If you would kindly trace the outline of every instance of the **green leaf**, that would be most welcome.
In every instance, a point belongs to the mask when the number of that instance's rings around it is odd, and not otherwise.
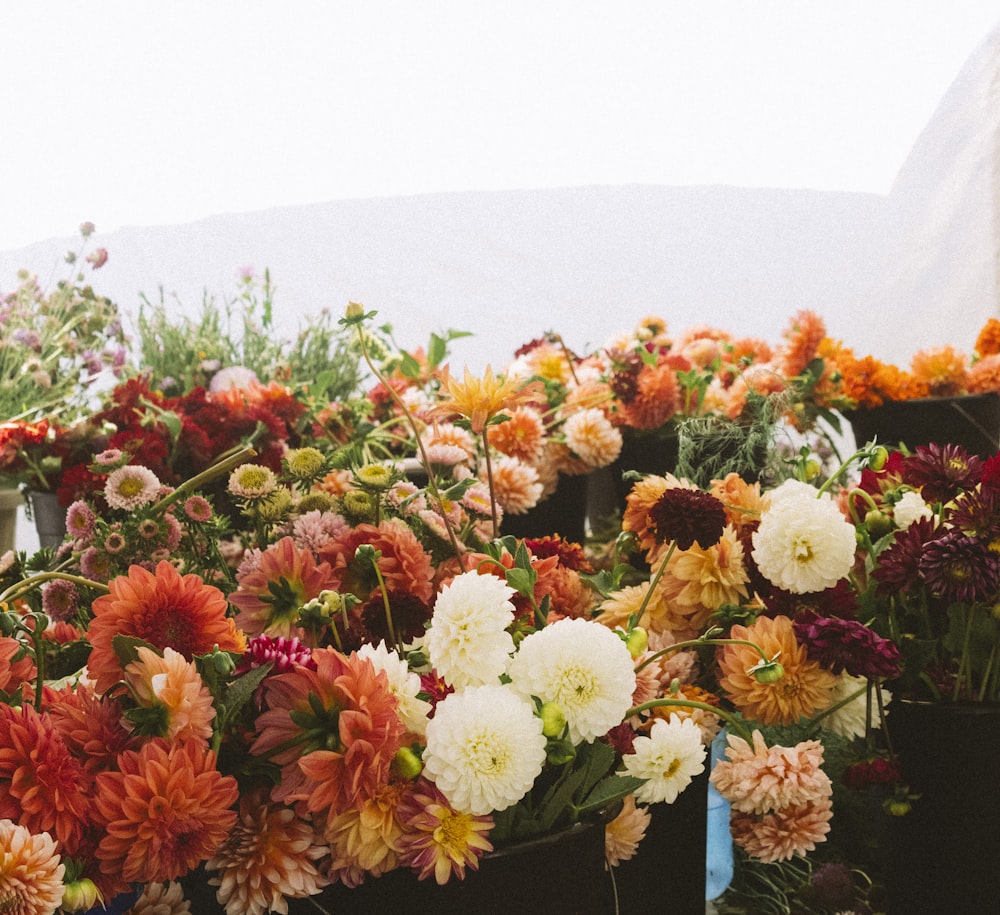
[[[517,568],[507,570],[506,575],[507,583],[520,594],[527,597],[532,597],[534,592],[534,586],[537,575],[533,570],[529,571]]]
[[[147,647],[162,657],[162,651],[153,644],[141,639],[119,633],[113,637],[112,646],[118,660],[122,668],[138,660],[138,648]]]
[[[227,713],[230,718],[240,710],[252,696],[260,684],[271,670],[272,665],[270,662],[257,668],[252,669],[240,677],[232,681],[224,691],[223,702],[227,709]]]
[[[445,357],[447,353],[447,342],[442,337],[435,333],[431,333],[429,347],[427,357],[428,362],[431,367],[437,367]]]
[[[403,352],[400,370],[404,377],[415,379],[419,377],[420,373],[420,364],[417,359],[407,352]]]
[[[577,791],[584,782],[586,777],[585,770],[573,770],[553,786],[542,800],[536,819],[538,824],[543,832],[549,832],[564,815],[568,815],[570,821],[574,821],[573,807],[571,803]]]
[[[646,780],[628,775],[612,775],[600,781],[578,807],[578,814],[581,816],[601,810],[631,794],[644,784]]]
[[[593,742],[582,744],[578,749],[578,764],[585,773],[585,778],[582,784],[581,796],[586,796],[600,780],[606,775],[616,762],[616,753],[612,747],[599,739]]]

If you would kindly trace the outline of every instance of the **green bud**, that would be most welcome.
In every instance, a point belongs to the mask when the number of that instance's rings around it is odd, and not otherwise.
[[[883,811],[890,816],[899,817],[907,815],[913,807],[909,799],[905,797],[889,797],[883,803]]]
[[[556,738],[562,735],[566,726],[566,718],[564,713],[559,704],[554,702],[548,702],[543,704],[539,712],[539,716],[543,724],[543,734],[548,738]]]
[[[88,878],[81,878],[67,884],[64,888],[64,893],[61,905],[61,910],[68,913],[86,912],[94,908],[102,900],[101,895],[93,881]]]
[[[408,747],[403,747],[398,750],[394,756],[392,764],[393,769],[403,778],[408,779],[414,779],[419,776],[423,768],[422,760],[418,754],[412,749]]]
[[[871,509],[866,514],[864,521],[870,536],[873,541],[877,540],[886,534],[892,529],[893,525],[892,519],[886,514],[878,509]]]
[[[214,646],[209,658],[216,672],[223,677],[227,677],[235,671],[236,667],[236,663],[232,656],[229,652],[221,651],[217,642]]]
[[[872,470],[877,472],[882,470],[888,460],[889,452],[884,446],[877,446],[871,453],[868,463],[868,467]]]
[[[819,474],[822,468],[820,462],[814,458],[810,458],[803,462],[802,468],[803,476],[805,482],[809,482],[815,479]]]
[[[646,650],[648,646],[648,635],[645,629],[641,627],[635,627],[630,630],[625,638],[625,642],[630,654],[633,659],[639,658]]]
[[[576,749],[570,741],[550,739],[547,744],[546,749],[546,757],[549,764],[555,766],[562,766],[571,762],[576,756]]]
[[[0,635],[7,637],[11,637],[16,633],[19,623],[19,618],[17,614],[13,612],[2,612],[0,615]]]
[[[345,312],[345,317],[348,321],[355,322],[364,317],[364,308],[361,304],[353,302],[349,302]]]
[[[749,670],[748,673],[752,673],[758,683],[767,685],[776,683],[780,681],[784,675],[785,671],[783,666],[775,658],[770,661],[762,662]]]

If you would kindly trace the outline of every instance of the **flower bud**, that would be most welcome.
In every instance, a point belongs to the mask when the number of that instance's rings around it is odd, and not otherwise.
[[[883,809],[886,814],[896,817],[904,816],[909,813],[912,808],[910,800],[906,797],[892,797],[886,799],[883,803]]]
[[[417,753],[408,747],[401,747],[394,756],[392,765],[394,770],[403,778],[408,779],[414,779],[419,776],[423,768],[422,761]]]
[[[236,670],[236,664],[232,656],[229,652],[221,651],[218,644],[216,642],[209,657],[216,672],[220,675],[225,677],[230,675]]]
[[[572,762],[576,755],[576,749],[570,741],[566,740],[558,740],[550,739],[547,744],[546,749],[546,754],[547,762],[553,766],[561,766]]]
[[[890,517],[885,513],[878,509],[871,509],[866,514],[864,522],[868,530],[872,541],[877,540],[886,534],[892,529],[893,523]]]
[[[86,912],[95,907],[101,899],[101,895],[93,881],[88,878],[81,878],[66,884],[60,910],[70,913]]]
[[[548,702],[543,704],[539,712],[539,716],[543,724],[543,734],[548,738],[556,738],[561,736],[566,726],[566,718],[559,704],[554,702]]]
[[[635,627],[628,632],[625,641],[627,647],[633,660],[639,658],[646,650],[648,646],[648,635],[645,629],[641,627]]]
[[[776,683],[780,681],[784,675],[785,671],[783,665],[776,660],[772,659],[771,661],[763,662],[750,669],[749,673],[752,673],[758,683],[768,685]]]
[[[803,477],[805,482],[809,482],[817,478],[822,468],[819,461],[814,458],[809,458],[803,463],[802,468]]]
[[[868,467],[875,472],[881,471],[884,467],[888,459],[889,454],[887,449],[883,446],[877,446],[872,452],[868,462]]]

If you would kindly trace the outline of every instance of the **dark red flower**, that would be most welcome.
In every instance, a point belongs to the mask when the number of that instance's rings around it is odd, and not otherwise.
[[[893,642],[880,636],[859,621],[815,616],[809,613],[794,621],[793,627],[798,641],[806,645],[809,657],[838,674],[846,671],[851,676],[863,676],[870,679],[898,677],[901,669],[901,654]]]
[[[931,519],[924,518],[915,522],[904,530],[895,531],[893,542],[879,554],[877,565],[871,574],[878,583],[877,590],[878,595],[889,595],[908,591],[919,582],[919,563],[925,544],[932,539],[935,533],[935,522]]]
[[[725,507],[716,497],[700,490],[671,487],[666,489],[648,511],[649,524],[659,542],[664,543],[675,541],[679,550],[688,550],[696,541],[702,549],[707,549],[718,542],[726,525]]]
[[[803,594],[795,594],[772,586],[771,593],[765,597],[766,615],[773,617],[783,615],[795,619],[804,614],[811,614],[822,617],[835,617],[847,620],[856,619],[858,606],[857,592],[847,579],[842,579],[834,586],[822,591]]]
[[[533,556],[542,559],[552,556],[557,556],[561,565],[574,571],[588,573],[593,572],[593,567],[580,544],[565,540],[559,535],[539,538],[529,538],[525,540],[525,544]]]
[[[901,780],[901,772],[898,759],[877,756],[872,758],[860,760],[846,766],[842,773],[841,779],[844,785],[853,790],[862,790],[872,787],[898,784]]]
[[[956,531],[949,531],[939,538],[931,541],[925,545],[918,564],[918,570],[921,578],[932,591],[949,602],[994,601],[1000,586],[1000,556],[993,552],[986,543]]]
[[[931,443],[925,446],[917,446],[915,454],[905,459],[903,471],[904,482],[920,490],[925,500],[930,503],[938,502],[947,503],[961,491],[974,488],[980,481],[983,469],[983,460],[976,455],[971,455],[959,445]]]

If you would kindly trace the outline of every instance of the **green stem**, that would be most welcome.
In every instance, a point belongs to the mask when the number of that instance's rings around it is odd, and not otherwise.
[[[747,640],[726,638],[712,638],[700,637],[700,638],[683,641],[662,649],[645,659],[635,669],[637,673],[662,656],[670,652],[709,645],[713,646],[728,645],[741,645],[751,647],[759,654],[765,663],[769,663],[773,659],[768,658],[761,648],[753,642]]]
[[[493,538],[496,539],[499,535],[499,524],[496,501],[494,493],[494,485],[490,453],[490,449],[487,432],[487,427],[484,427],[482,434],[488,486],[490,494],[492,528]]]
[[[698,709],[715,714],[726,722],[726,726],[750,744],[753,740],[752,734],[744,721],[731,712],[707,703],[691,700],[665,697],[641,704],[630,709],[625,715],[626,719],[630,717],[655,708],[668,707],[680,707]]]
[[[108,593],[109,589],[107,585],[79,576],[59,571],[47,571],[30,576],[12,585],[0,594],[0,605],[16,599],[32,590],[47,581],[58,579],[65,580],[84,587],[96,589]]]

